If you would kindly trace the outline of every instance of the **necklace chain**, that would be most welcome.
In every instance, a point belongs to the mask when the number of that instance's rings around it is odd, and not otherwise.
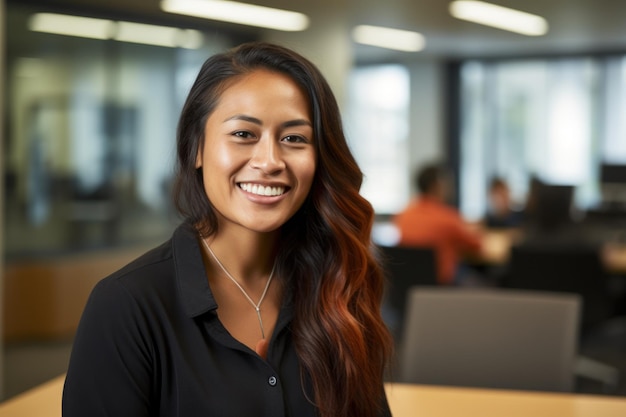
[[[260,308],[268,290],[273,277],[276,266],[276,262],[274,262],[271,272],[259,301],[255,303],[242,286],[228,271],[218,258],[204,239],[201,239],[204,246],[215,261],[228,278],[234,283],[246,298],[253,307],[255,309],[259,323],[262,337],[262,339],[265,339],[265,335],[263,323],[262,318],[260,312]]]

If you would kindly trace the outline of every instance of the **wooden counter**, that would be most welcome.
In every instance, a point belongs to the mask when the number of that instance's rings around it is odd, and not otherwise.
[[[98,281],[126,264],[147,250],[148,246],[113,249],[81,254],[77,254],[34,260],[6,263],[4,273],[4,302],[2,306],[4,319],[3,338],[5,342],[25,340],[65,339],[73,337],[87,299],[93,287]]]

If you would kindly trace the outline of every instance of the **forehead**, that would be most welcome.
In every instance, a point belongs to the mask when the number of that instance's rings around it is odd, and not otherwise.
[[[308,93],[289,75],[284,73],[263,68],[259,68],[233,77],[227,80],[222,86],[218,95],[221,101],[225,96],[243,93],[247,95],[251,95],[257,93],[262,96],[270,96],[287,93],[308,103]]]
[[[260,112],[265,114],[265,117],[273,116],[285,119],[290,118],[307,119],[312,120],[311,104],[306,93],[290,76],[283,73],[262,68],[253,70],[230,78],[222,83],[217,89],[213,104],[205,119],[205,123],[237,113],[247,113],[260,116]]]

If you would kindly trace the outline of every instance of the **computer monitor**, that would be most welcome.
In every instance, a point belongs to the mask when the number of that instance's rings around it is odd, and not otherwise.
[[[611,164],[605,163],[601,165],[600,178],[602,184],[621,184],[626,185],[626,164]]]
[[[572,209],[575,187],[572,185],[557,185],[544,183],[537,187],[536,191],[534,212],[532,214],[537,225],[545,229],[553,228],[567,223],[572,220]]]

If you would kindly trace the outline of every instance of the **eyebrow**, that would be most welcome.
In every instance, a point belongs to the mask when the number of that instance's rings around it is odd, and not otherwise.
[[[242,114],[237,114],[227,118],[223,122],[234,120],[240,120],[248,122],[259,125],[263,124],[260,119]],[[280,125],[283,127],[309,126],[312,127],[311,121],[304,119],[296,119],[290,120],[285,122]]]

